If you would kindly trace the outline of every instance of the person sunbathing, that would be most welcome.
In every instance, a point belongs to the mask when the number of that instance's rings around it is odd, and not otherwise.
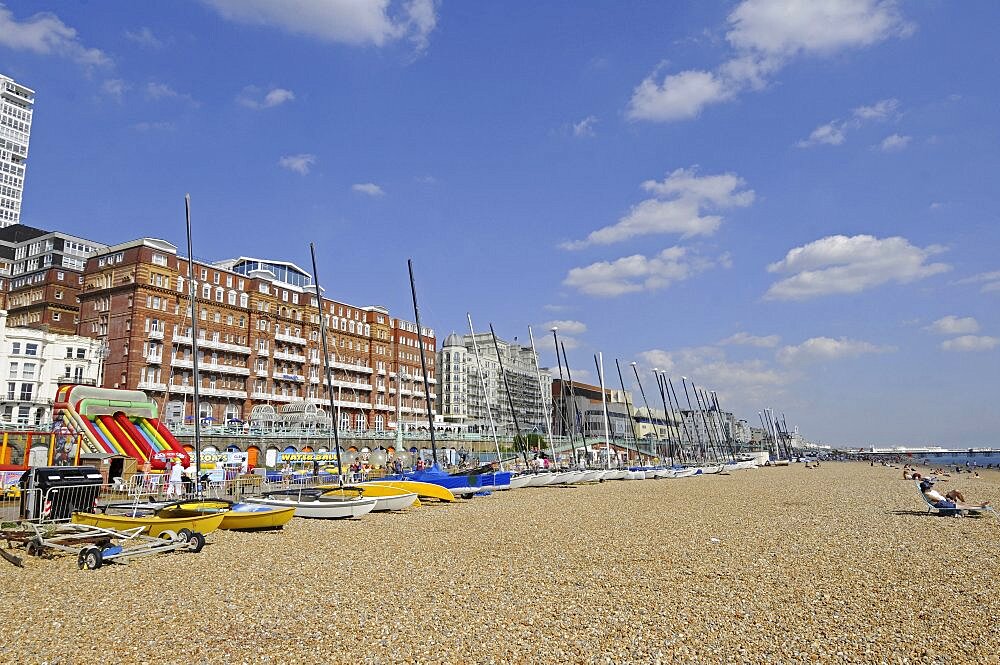
[[[929,478],[923,480],[920,484],[920,490],[935,507],[942,510],[970,510],[977,511],[986,509],[989,505],[988,501],[981,504],[970,504],[959,490],[952,490],[943,496],[934,486],[934,480]]]

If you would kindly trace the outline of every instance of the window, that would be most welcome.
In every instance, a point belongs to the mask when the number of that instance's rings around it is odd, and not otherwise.
[[[239,306],[243,308],[248,308],[248,295],[245,293],[241,293],[239,297]]]
[[[202,298],[207,300],[211,298],[211,286],[207,284],[203,284],[202,291]]]
[[[201,268],[200,273],[200,278],[203,280],[207,280],[208,276],[208,272],[206,268]]]
[[[22,374],[22,379],[29,380],[35,380],[36,363],[25,363],[23,367]]]
[[[21,343],[19,342],[13,342],[12,345],[12,351],[11,351],[13,355],[17,355],[20,354],[21,350]]]
[[[153,252],[151,260],[153,264],[166,267],[167,265],[167,256]]]
[[[38,345],[34,343],[25,343],[25,355],[33,356],[37,356],[38,349]]]
[[[51,316],[52,321],[59,321],[61,318],[61,313],[59,312],[53,312]]]
[[[219,287],[215,291],[215,298],[217,302],[223,302],[224,296],[224,292],[223,288]]]
[[[54,295],[55,299],[60,300],[64,299],[63,298],[63,293],[64,293],[62,289],[55,289],[54,291]]]
[[[221,279],[220,274],[221,273],[215,272],[213,276],[213,283],[217,285],[221,283]]]
[[[79,359],[85,359],[86,357],[86,349],[84,348],[77,348],[76,351],[76,358]]]
[[[22,401],[31,401],[33,392],[33,383],[22,383],[21,386],[19,399]]]

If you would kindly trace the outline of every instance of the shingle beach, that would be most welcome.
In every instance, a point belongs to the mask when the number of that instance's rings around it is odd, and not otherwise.
[[[855,463],[825,463],[819,469],[769,468],[714,476],[523,489],[448,505],[427,504],[403,514],[373,514],[355,521],[294,520],[280,533],[213,532],[203,553],[150,557],[93,571],[77,570],[75,558],[25,559],[24,570],[0,561],[0,619],[5,627],[0,662],[36,663],[471,662],[895,662],[1000,663],[1000,522],[995,518],[943,518],[929,515],[912,482],[903,480],[899,469]],[[969,500],[1000,502],[1000,472],[986,470],[979,479],[963,472],[940,486],[961,489]]]

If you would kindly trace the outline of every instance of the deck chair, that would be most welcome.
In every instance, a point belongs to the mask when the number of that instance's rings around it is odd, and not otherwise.
[[[915,486],[919,495],[928,507],[928,512],[937,511],[939,515],[946,516],[954,516],[965,512],[972,516],[980,517],[984,513],[990,513],[995,517],[1000,518],[995,509],[991,506],[984,506],[978,509],[939,508],[920,490],[920,480],[915,480]]]

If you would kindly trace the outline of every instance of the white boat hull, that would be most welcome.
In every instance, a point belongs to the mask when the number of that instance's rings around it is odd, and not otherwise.
[[[694,467],[687,467],[679,470],[675,470],[674,478],[679,478],[690,477],[696,475],[698,469]]]
[[[295,507],[295,517],[303,517],[325,519],[339,519],[360,517],[372,511],[377,503],[377,499],[373,497],[363,497],[355,499],[335,500],[298,501],[292,498],[258,497],[247,497],[244,502],[279,507]]]
[[[517,476],[513,476],[511,479],[510,486],[511,489],[516,489],[525,487],[529,486],[533,478],[531,475],[521,475]]]
[[[396,511],[400,511],[409,508],[416,502],[418,497],[416,493],[406,493],[392,496],[376,497],[371,497],[376,499],[376,504],[372,510],[373,512]]]
[[[582,472],[581,476],[575,481],[576,483],[593,482],[600,480],[602,477],[604,472],[599,470],[591,470]]]

